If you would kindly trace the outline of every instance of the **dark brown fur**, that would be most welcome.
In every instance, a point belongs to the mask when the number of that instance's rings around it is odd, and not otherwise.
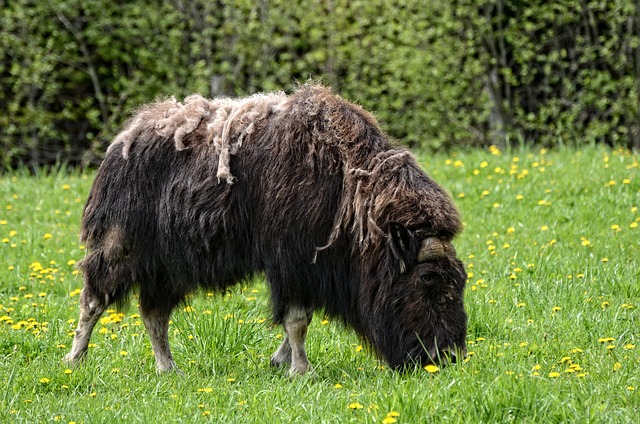
[[[69,359],[73,361],[84,353],[94,322],[107,305],[125,300],[134,286],[140,290],[140,309],[148,329],[160,370],[173,368],[165,329],[172,309],[197,287],[222,290],[263,270],[270,288],[274,321],[293,329],[303,339],[313,310],[320,309],[353,327],[394,369],[408,364],[433,362],[443,351],[465,351],[466,319],[462,299],[466,276],[462,263],[451,253],[419,263],[417,256],[424,239],[432,238],[448,243],[461,229],[460,219],[448,195],[422,171],[409,151],[392,147],[373,117],[361,108],[338,97],[325,87],[308,84],[289,96],[278,93],[243,99],[206,100],[191,96],[183,105],[172,99],[143,107],[112,145],[96,177],[84,211],[81,235],[89,250],[81,265],[85,280],[80,319],[89,323],[78,330]],[[284,342],[274,358],[276,365],[289,361],[297,362],[293,334],[290,346]],[[292,365],[292,372],[304,373],[307,367]]]

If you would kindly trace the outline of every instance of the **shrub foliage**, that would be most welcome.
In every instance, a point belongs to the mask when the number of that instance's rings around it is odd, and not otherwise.
[[[290,90],[295,82],[321,78],[342,95],[374,111],[390,135],[406,145],[430,148],[522,142],[549,145],[599,142],[640,148],[640,12],[636,0],[561,0],[557,2],[509,0],[455,0],[449,3],[432,0],[323,0],[295,1],[269,0],[166,0],[159,2],[148,0],[98,2],[74,0],[0,0],[0,165],[42,165],[62,160],[74,164],[94,164],[133,108],[160,96],[176,95],[177,99],[195,91],[207,96],[244,95],[263,90]]]

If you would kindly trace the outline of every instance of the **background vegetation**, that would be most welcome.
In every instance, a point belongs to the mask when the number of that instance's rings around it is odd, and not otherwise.
[[[258,0],[168,0],[160,1],[0,0],[0,167],[24,163],[35,166],[62,161],[73,164],[95,164],[132,109],[159,96],[174,95],[179,98],[196,91],[206,96],[243,95],[264,90],[291,90],[295,80],[321,78],[344,96],[374,111],[389,134],[407,145],[433,149],[465,145],[536,143],[544,146],[599,143],[640,148],[640,11],[636,0],[563,0],[554,2],[509,0],[316,0],[306,1]]]
[[[268,358],[281,341],[282,328],[269,325],[268,292],[261,277],[224,295],[196,294],[174,314],[169,333],[175,358],[185,375],[155,375],[152,351],[133,299],[129,308],[108,311],[96,327],[87,361],[73,368],[60,362],[70,348],[77,317],[81,278],[75,273],[75,263],[85,254],[77,239],[81,210],[94,174],[90,172],[5,173],[0,179],[0,349],[0,422],[144,422],[250,422],[484,423],[520,422],[635,423],[640,412],[640,266],[639,155],[601,147],[580,149],[481,151],[421,156],[419,161],[435,179],[450,189],[463,214],[466,229],[454,243],[469,273],[464,302],[469,315],[468,360],[432,373],[420,367],[402,374],[391,371],[364,348],[354,334],[317,313],[309,329],[308,352],[318,377],[287,379],[286,372],[271,369]]]

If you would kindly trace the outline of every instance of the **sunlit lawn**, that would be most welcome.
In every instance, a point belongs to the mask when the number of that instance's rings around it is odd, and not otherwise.
[[[464,363],[438,370],[417,368],[401,375],[391,371],[375,358],[354,334],[317,313],[309,331],[308,352],[318,376],[291,380],[269,366],[269,356],[281,341],[282,329],[269,324],[268,291],[261,280],[221,295],[197,293],[173,317],[170,335],[176,361],[185,374],[156,375],[151,348],[133,301],[124,311],[110,310],[96,327],[86,362],[70,369],[60,361],[70,347],[77,316],[81,279],[74,267],[85,251],[78,241],[79,219],[93,175],[63,171],[31,176],[21,172],[0,176],[0,382],[0,422],[168,422],[203,421],[226,422],[503,422],[635,422],[640,411],[640,259],[640,183],[637,154],[600,148],[580,150],[472,151],[419,157],[427,172],[450,191],[462,214],[466,229],[454,243],[469,272],[465,306],[469,314],[468,357]]]

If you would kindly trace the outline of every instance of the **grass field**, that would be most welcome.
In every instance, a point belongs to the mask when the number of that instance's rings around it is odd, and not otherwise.
[[[170,333],[175,359],[185,374],[156,375],[151,348],[133,301],[125,311],[110,310],[96,327],[87,361],[70,369],[60,361],[69,350],[76,322],[81,281],[74,264],[85,255],[77,237],[81,212],[93,175],[61,171],[34,176],[18,173],[0,176],[0,411],[0,422],[286,422],[582,422],[636,422],[640,413],[640,181],[639,155],[600,148],[501,152],[496,149],[419,157],[427,172],[450,191],[461,211],[466,228],[454,243],[470,274],[464,299],[469,316],[468,357],[463,363],[432,372],[419,368],[401,374],[391,371],[375,358],[351,332],[317,314],[309,330],[308,352],[318,377],[288,379],[285,372],[269,367],[269,358],[280,342],[283,329],[269,325],[268,293],[261,279],[224,295],[197,293],[173,317]]]

